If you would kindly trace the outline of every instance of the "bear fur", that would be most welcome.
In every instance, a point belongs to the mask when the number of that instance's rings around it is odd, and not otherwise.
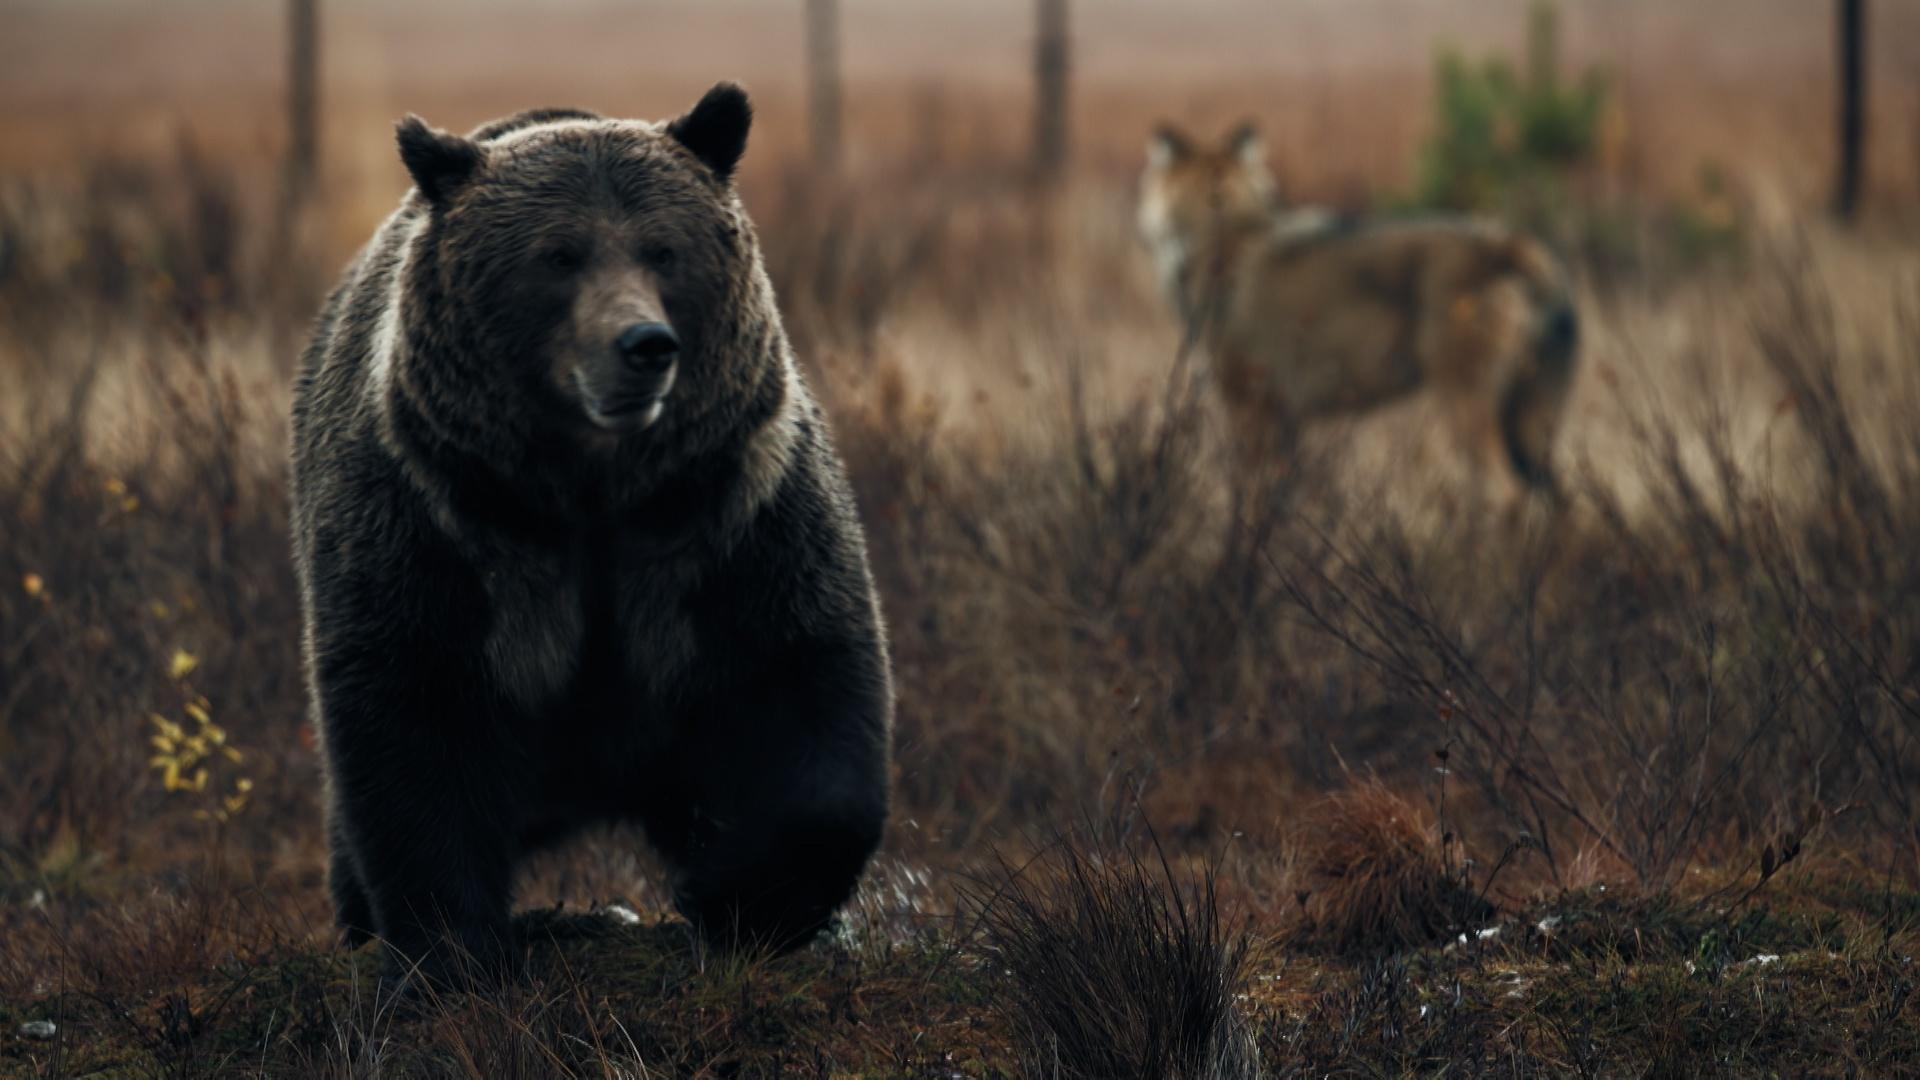
[[[377,935],[400,962],[440,976],[511,966],[510,888],[521,859],[596,822],[637,821],[671,870],[675,905],[709,942],[793,947],[816,933],[848,897],[881,836],[887,810],[892,697],[885,638],[853,500],[822,414],[797,371],[752,229],[731,184],[751,119],[745,92],[722,83],[685,116],[664,124],[606,119],[578,110],[530,111],[457,137],[409,117],[398,126],[400,153],[416,185],[351,267],[324,307],[295,385],[292,430],[293,519],[311,703],[326,762],[332,899],[349,944]]]

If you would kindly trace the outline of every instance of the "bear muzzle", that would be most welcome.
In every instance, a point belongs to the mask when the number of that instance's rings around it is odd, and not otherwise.
[[[575,368],[574,377],[587,418],[598,427],[608,431],[627,432],[643,430],[659,420],[677,376],[680,341],[672,327],[662,322],[649,321],[632,324],[617,334],[607,357]]]

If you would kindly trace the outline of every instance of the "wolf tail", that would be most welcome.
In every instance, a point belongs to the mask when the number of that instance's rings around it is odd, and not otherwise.
[[[1528,486],[1553,495],[1559,492],[1548,461],[1577,363],[1581,324],[1563,273],[1536,244],[1521,265],[1533,288],[1537,316],[1530,357],[1506,391],[1501,407],[1500,424],[1503,439],[1515,471]]]
[[[1571,369],[1576,359],[1580,337],[1578,313],[1567,296],[1556,297],[1554,306],[1546,310],[1541,320],[1541,327],[1535,342],[1535,364],[1544,371],[1563,371]]]

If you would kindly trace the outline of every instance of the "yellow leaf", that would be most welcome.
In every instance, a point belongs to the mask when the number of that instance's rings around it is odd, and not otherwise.
[[[192,672],[198,667],[199,661],[197,657],[183,649],[175,649],[169,664],[169,672],[171,679],[180,680]],[[189,713],[193,709],[189,705]]]
[[[123,480],[116,477],[105,480],[104,486],[105,493],[116,496],[126,495],[128,489]]]
[[[251,792],[254,786],[254,781],[250,778],[243,777],[236,780],[235,787],[236,791],[243,793]]]
[[[210,715],[206,708],[196,701],[187,703],[184,708],[187,714],[204,726],[212,723]]]
[[[43,577],[36,573],[26,573],[22,579],[22,585],[24,590],[29,597],[40,597],[44,591],[45,585]]]

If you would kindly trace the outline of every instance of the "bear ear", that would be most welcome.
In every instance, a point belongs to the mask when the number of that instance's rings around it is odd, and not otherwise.
[[[690,112],[668,123],[667,132],[696,156],[724,183],[729,183],[744,151],[752,116],[751,105],[744,89],[732,82],[722,82],[710,89]]]
[[[1165,168],[1189,158],[1193,151],[1191,140],[1171,122],[1162,122],[1155,127],[1148,143],[1148,156],[1150,164],[1157,168]]]
[[[484,152],[478,144],[466,138],[430,127],[418,116],[409,114],[397,124],[397,140],[401,158],[422,195],[434,206],[444,206],[475,174],[484,160]]]

